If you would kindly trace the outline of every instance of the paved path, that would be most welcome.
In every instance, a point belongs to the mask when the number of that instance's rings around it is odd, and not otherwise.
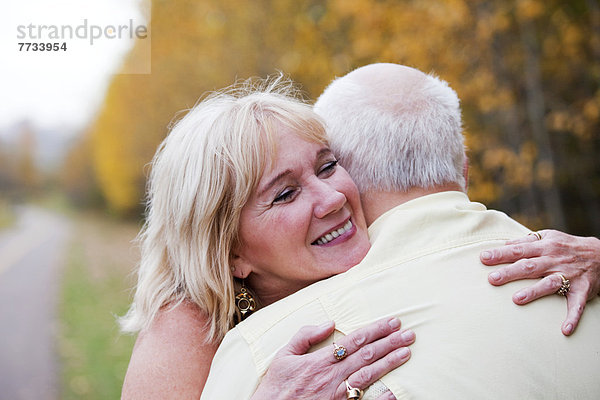
[[[55,339],[57,330],[56,309],[60,268],[62,267],[69,231],[69,225],[66,218],[38,208],[27,206],[18,209],[18,219],[16,225],[9,229],[0,231],[0,400],[56,400],[59,395],[59,371],[55,345]]]

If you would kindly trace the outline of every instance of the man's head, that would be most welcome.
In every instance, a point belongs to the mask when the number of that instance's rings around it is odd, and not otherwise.
[[[372,64],[357,69],[344,76],[333,81],[320,97],[315,105],[315,110],[326,122],[332,150],[355,181],[361,193],[374,192],[407,192],[413,189],[432,189],[453,183],[465,191],[464,167],[465,163],[464,142],[458,96],[446,82],[412,68],[395,64]]]

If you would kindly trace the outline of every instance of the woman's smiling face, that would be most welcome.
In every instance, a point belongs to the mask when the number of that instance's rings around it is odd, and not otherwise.
[[[346,171],[338,165],[334,156],[326,145],[307,141],[299,137],[289,128],[280,126],[277,141],[277,154],[270,166],[266,168],[256,189],[242,210],[241,214],[239,234],[241,245],[235,253],[236,276],[247,276],[248,282],[265,305],[282,298],[312,283],[345,271],[361,261],[370,247],[366,226],[357,188]]]

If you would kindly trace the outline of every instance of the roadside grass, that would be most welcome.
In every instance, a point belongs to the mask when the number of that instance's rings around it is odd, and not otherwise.
[[[73,237],[63,275],[59,313],[61,322],[58,343],[59,352],[62,360],[62,399],[119,399],[122,385],[135,337],[120,334],[115,318],[124,314],[130,302],[130,290],[134,282],[132,272],[136,264],[136,252],[131,243],[138,230],[137,224],[120,222],[104,215],[89,213],[83,214],[75,213],[71,215],[73,222]]]

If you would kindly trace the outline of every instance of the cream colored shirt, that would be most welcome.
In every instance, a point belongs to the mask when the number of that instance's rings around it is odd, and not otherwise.
[[[502,213],[486,209],[483,205],[471,201],[461,192],[442,192],[413,200],[392,209],[376,220],[369,229],[372,247],[365,259],[347,272],[312,285],[257,312],[228,333],[215,356],[202,399],[246,399],[251,396],[276,352],[303,326],[335,320],[337,332],[324,343],[330,347],[333,340],[386,316],[398,316],[404,327],[416,331],[416,342],[411,346],[412,357],[407,363],[383,377],[381,381],[400,399],[600,399],[600,303],[597,298],[589,303],[576,333],[570,337],[563,336],[559,328],[566,314],[566,299],[557,295],[546,297],[526,306],[516,306],[511,300],[511,294],[532,282],[520,281],[495,288],[486,281],[491,268],[481,265],[479,258],[480,251],[501,245],[507,240],[525,235],[528,230]]]

